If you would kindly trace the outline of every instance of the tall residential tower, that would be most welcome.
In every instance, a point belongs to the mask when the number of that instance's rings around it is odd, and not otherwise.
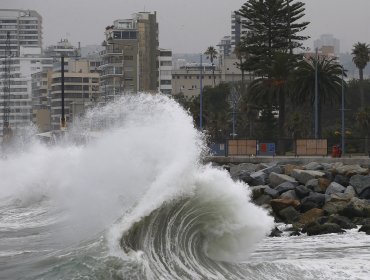
[[[131,19],[119,19],[114,21],[113,25],[106,27],[105,34],[106,37],[103,43],[105,50],[101,52],[102,58],[102,65],[100,66],[101,74],[101,89],[102,95],[110,99],[123,92],[157,91],[158,85],[158,38],[158,24],[156,18],[156,13],[141,12],[133,15]]]

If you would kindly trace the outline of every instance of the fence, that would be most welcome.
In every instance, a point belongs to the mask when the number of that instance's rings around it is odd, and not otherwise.
[[[214,155],[223,156],[249,156],[253,155],[266,156],[282,155],[287,156],[327,156],[332,154],[333,146],[340,145],[340,140],[337,138],[328,138],[326,139],[264,139],[260,140],[248,139],[237,139],[233,140],[229,139],[222,143],[214,143],[210,147]],[[360,155],[365,156],[370,156],[369,152],[370,150],[370,139],[362,138],[345,138],[345,155],[350,156]]]

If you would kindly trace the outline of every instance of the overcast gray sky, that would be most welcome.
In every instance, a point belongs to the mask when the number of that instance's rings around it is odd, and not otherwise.
[[[172,49],[174,53],[192,53],[203,52],[209,45],[216,45],[224,35],[230,35],[230,15],[232,11],[240,8],[246,0],[0,0],[0,8],[32,9],[37,11],[43,16],[44,45],[54,44],[62,38],[67,38],[73,43],[81,42],[82,46],[90,44],[100,44],[104,39],[104,30],[106,26],[112,24],[115,19],[124,18],[130,18],[132,13],[143,11],[157,11],[157,18],[159,25],[159,33],[160,47]],[[370,43],[370,0],[302,0],[306,5],[306,15],[304,20],[312,22],[304,33],[312,38],[305,43],[306,47],[312,48],[312,42],[322,34],[331,33],[341,41],[341,51],[348,52],[357,41]]]

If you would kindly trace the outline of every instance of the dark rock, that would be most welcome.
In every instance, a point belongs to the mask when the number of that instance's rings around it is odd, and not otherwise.
[[[360,232],[364,232],[368,235],[370,235],[370,225],[363,225],[363,227],[362,225],[358,231]]]
[[[278,174],[282,174],[283,173],[283,169],[282,168],[280,165],[272,165],[274,166],[265,167],[267,168],[260,170],[262,171],[266,174],[268,175],[273,172]]]
[[[325,194],[330,195],[336,193],[345,193],[343,192],[347,189],[346,188],[338,183],[334,182],[332,182],[328,187],[325,192]]]
[[[357,194],[361,194],[364,190],[370,187],[370,176],[356,175],[355,175],[351,177],[349,184],[354,187],[355,190]]]
[[[232,178],[237,178],[241,175],[246,173],[249,174],[250,174],[256,171],[257,165],[252,163],[241,163],[243,164],[234,165],[230,166],[230,174]]]
[[[280,197],[281,198],[287,198],[295,200],[299,200],[298,196],[296,194],[295,190],[290,190],[288,191],[287,191],[281,194]]]
[[[250,188],[252,192],[252,199],[255,200],[264,194],[264,190],[265,190],[267,186],[251,186]]]
[[[261,206],[266,204],[270,204],[271,201],[271,197],[268,195],[264,195],[266,194],[262,195],[258,198],[255,200],[254,201],[255,204]]]
[[[296,231],[291,232],[289,236],[300,236],[301,234],[298,230],[294,230]]]
[[[271,232],[269,236],[270,237],[281,237],[281,236],[283,232],[281,231],[276,227],[271,231]]]
[[[307,188],[315,192],[322,192],[321,189],[319,189],[318,179],[311,179],[307,181],[305,185]]]
[[[295,188],[295,186],[290,182],[286,182],[282,183],[275,188],[279,193],[280,194],[281,194],[285,192],[290,190],[294,190]]]
[[[250,174],[251,180],[250,184],[253,185],[265,185],[266,183],[267,176],[264,172],[260,170],[261,171],[252,172],[254,173]]]
[[[278,198],[279,194],[280,193],[276,190],[269,187],[266,187],[264,191],[266,192],[264,193],[272,197],[273,198]]]
[[[314,179],[320,178],[324,176],[325,175],[324,173],[320,171],[310,170],[304,170],[294,169],[291,174],[292,177],[294,178],[299,182],[303,184],[306,184],[309,180]]]
[[[326,223],[321,225],[319,224],[315,224],[311,226],[306,228],[307,235],[311,236],[313,235],[317,235],[333,233],[342,233],[346,231],[342,230],[340,226],[334,223]]]
[[[285,182],[289,182],[293,184],[294,186],[298,186],[298,182],[293,178],[287,175],[283,174],[278,174],[274,172],[273,172],[269,174],[269,181],[271,186],[274,187],[275,187]]]
[[[310,195],[306,197],[301,200],[301,211],[304,212],[305,212],[313,208],[322,208],[322,207],[325,203],[326,199],[326,195],[318,193],[310,193]]]
[[[295,191],[298,197],[301,199],[309,195],[309,194],[311,190],[306,187],[302,185],[296,187]]]
[[[330,215],[333,214],[341,213],[347,206],[349,202],[344,200],[342,201],[330,201],[326,202],[324,206],[321,208]]]
[[[370,201],[366,200],[362,200],[358,198],[355,197],[351,199],[351,200],[346,206],[343,210],[338,212],[339,214],[347,217],[351,219],[357,217],[370,217]]]
[[[347,187],[349,184],[349,178],[346,176],[339,174],[337,174],[334,179],[334,183],[335,182],[345,187]]]
[[[359,198],[364,199],[370,199],[370,187],[369,187],[365,189],[358,195]]]
[[[279,212],[279,216],[283,219],[285,223],[293,223],[297,221],[298,221],[299,217],[299,213],[294,207],[290,206],[285,208]]]
[[[349,229],[356,228],[356,225],[352,223],[350,219],[346,217],[338,215],[330,215],[328,221],[329,223],[333,223],[337,224],[343,229]]]

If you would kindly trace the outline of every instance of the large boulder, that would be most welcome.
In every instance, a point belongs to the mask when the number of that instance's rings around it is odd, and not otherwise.
[[[370,217],[370,201],[357,198],[358,197],[353,197],[343,210],[339,212],[339,214],[347,217],[353,219],[351,218],[360,217]]]
[[[351,221],[348,217],[341,216],[336,214],[329,216],[328,221],[329,223],[333,223],[337,224],[343,229],[349,229],[356,228],[356,225],[353,223]]]
[[[285,192],[280,195],[280,198],[287,198],[295,200],[299,200],[298,196],[296,194],[295,190],[289,190]]]
[[[251,163],[241,163],[243,164],[235,165],[231,165],[230,168],[230,173],[231,177],[235,180],[240,180],[247,183],[250,183],[252,179],[251,178],[251,173],[255,172],[255,171],[257,167],[255,164]]]
[[[297,200],[290,199],[286,198],[279,198],[277,199],[272,199],[270,202],[272,208],[274,212],[278,214],[281,210],[290,206],[292,206],[296,209],[300,206],[300,202]]]
[[[348,203],[348,201],[329,201],[325,203],[325,204],[322,208],[324,211],[330,215],[340,213],[347,207]]]
[[[332,182],[327,189],[326,188],[325,194],[330,195],[336,193],[345,193],[343,192],[347,189],[345,187],[335,182]]]
[[[320,178],[324,176],[325,174],[324,172],[312,170],[306,170],[294,169],[291,174],[291,176],[297,180],[299,182],[303,184],[306,184],[308,180]]]
[[[337,174],[336,176],[335,174],[334,182],[335,182],[343,186],[347,187],[349,184],[349,179],[350,181],[349,177],[346,176],[341,174]]]
[[[311,162],[309,163],[304,166],[306,170],[324,170],[324,166],[322,164],[315,162]]]
[[[261,170],[254,172],[250,174],[251,182],[248,184],[253,185],[262,185],[266,184],[267,174],[265,173]]]
[[[341,228],[338,224],[332,223],[326,223],[324,224],[310,224],[310,226],[307,226],[305,230],[306,230],[308,236],[325,234],[334,233],[341,233],[345,232],[345,231],[341,229]]]
[[[306,197],[301,200],[301,212],[303,212],[303,213],[313,208],[322,208],[326,201],[326,195],[318,193],[313,193],[313,192],[308,196]]]
[[[278,213],[281,218],[282,218],[285,223],[293,223],[298,221],[299,217],[299,213],[293,206],[289,206],[283,209]]]
[[[270,184],[272,187],[276,187],[281,184],[285,182],[289,182],[293,184],[294,186],[298,186],[298,182],[293,178],[289,176],[284,174],[280,174],[273,172],[269,174],[269,180]]]
[[[311,179],[306,182],[305,186],[311,190],[315,192],[321,193],[325,193],[327,189],[331,182],[328,179],[324,178],[320,178],[316,179]]]
[[[264,190],[269,186],[261,185],[259,186],[251,186],[250,189],[252,193],[252,199],[255,200],[264,194]]]
[[[357,175],[353,175],[355,176],[352,176],[349,183],[355,190],[358,195],[359,195],[368,188],[370,187],[370,176]]]
[[[341,165],[343,166],[339,166],[333,171],[336,173],[348,176],[351,176],[357,174],[368,174],[368,169],[364,168],[363,168],[359,165]]]
[[[284,164],[283,173],[286,175],[291,176],[292,171],[295,169],[305,169],[301,166],[299,165],[290,164],[286,164],[285,166]]]
[[[367,188],[360,193],[358,197],[362,199],[366,199],[369,200],[370,198],[370,187]]]
[[[296,187],[295,191],[298,197],[299,198],[301,199],[309,195],[311,191],[311,190],[306,187],[307,186],[300,185]]]
[[[271,201],[272,198],[268,195],[264,194],[265,195],[262,195],[255,200],[254,201],[255,204],[261,206],[265,205],[269,205]]]
[[[275,188],[275,190],[276,190],[281,194],[290,190],[294,190],[295,189],[295,185],[294,185],[290,182],[284,182],[282,183]]]
[[[279,192],[276,190],[272,188],[268,187],[266,188],[265,188],[264,192],[266,193],[264,194],[271,196],[273,198],[278,198],[279,196]]]
[[[324,216],[325,213],[324,210],[317,208],[313,208],[300,215],[299,222],[300,224],[305,225],[315,222],[317,219],[318,218]]]

